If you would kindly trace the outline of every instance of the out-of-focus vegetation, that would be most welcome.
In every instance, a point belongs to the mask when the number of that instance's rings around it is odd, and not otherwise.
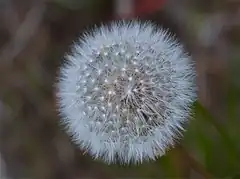
[[[58,69],[62,62],[64,53],[69,50],[69,45],[86,29],[93,25],[113,19],[116,8],[113,0],[26,0],[22,1],[16,0],[0,0],[0,154],[0,177],[11,178],[50,179],[103,178],[101,179],[124,178],[231,178],[240,179],[240,84],[239,80],[240,70],[240,0],[167,0],[158,11],[146,14],[139,14],[141,19],[149,19],[171,30],[185,45],[196,63],[199,100],[193,105],[193,114],[182,139],[177,146],[155,162],[151,162],[136,166],[105,165],[100,161],[94,161],[88,156],[83,154],[75,145],[71,143],[69,138],[58,124],[59,118],[55,109],[55,99],[53,86]]]

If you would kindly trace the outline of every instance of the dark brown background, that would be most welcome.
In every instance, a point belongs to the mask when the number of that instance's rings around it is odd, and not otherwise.
[[[240,120],[239,116],[240,88],[239,78],[240,58],[240,1],[236,0],[167,0],[158,10],[148,14],[139,14],[141,19],[150,19],[176,33],[192,56],[195,62],[198,75],[199,99],[193,106],[195,113],[187,129],[181,144],[156,161],[137,166],[130,166],[106,165],[99,161],[93,161],[88,155],[84,155],[75,145],[71,143],[70,139],[58,125],[59,119],[55,110],[55,103],[53,86],[58,69],[62,62],[64,53],[69,50],[69,45],[85,30],[93,25],[111,20],[114,16],[114,1],[107,0],[0,0],[0,154],[0,178],[7,178],[7,174],[10,178],[49,179],[69,179],[92,178],[100,179],[115,178],[232,178],[240,178]]]

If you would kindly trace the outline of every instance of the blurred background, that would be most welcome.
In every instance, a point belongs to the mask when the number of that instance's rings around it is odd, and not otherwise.
[[[240,42],[240,0],[234,0],[0,0],[0,179],[113,179],[126,178],[133,179],[137,178],[144,179],[187,178],[192,179],[213,178],[240,179]],[[67,135],[58,125],[59,119],[56,110],[53,85],[59,68],[63,61],[63,54],[69,50],[69,45],[84,31],[96,24],[106,23],[119,18],[131,19],[135,18],[151,20],[175,33],[189,52],[196,63],[198,90],[198,100],[193,106],[194,114],[190,120],[183,138],[177,146],[155,162],[148,162],[138,166],[132,166],[106,165],[100,161],[93,161],[90,156],[84,154],[72,143]]]

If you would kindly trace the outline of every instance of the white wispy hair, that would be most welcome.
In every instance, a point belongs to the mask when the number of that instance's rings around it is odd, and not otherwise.
[[[144,160],[154,159],[165,154],[166,150],[173,146],[177,138],[180,137],[183,130],[183,124],[187,121],[190,114],[190,106],[196,97],[195,78],[195,73],[193,64],[191,59],[180,44],[165,30],[156,27],[153,23],[136,21],[128,22],[114,22],[109,25],[104,25],[90,32],[86,32],[72,47],[72,52],[66,56],[66,64],[60,68],[59,82],[57,84],[57,94],[61,118],[61,122],[65,125],[68,132],[72,137],[73,141],[81,148],[97,159],[99,158],[108,163],[113,163],[118,161],[125,164],[131,162],[136,163],[140,163]]]

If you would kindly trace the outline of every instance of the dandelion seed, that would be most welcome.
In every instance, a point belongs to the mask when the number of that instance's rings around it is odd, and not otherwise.
[[[125,71],[126,71],[126,68],[123,68],[120,70]]]
[[[109,26],[104,26],[85,37],[83,44],[81,40],[73,46],[74,50],[67,58],[68,63],[60,68],[60,79],[57,85],[57,94],[60,114],[62,123],[66,124],[68,133],[73,137],[73,141],[92,156],[103,160],[108,163],[115,163],[118,159],[122,163],[130,163],[128,162],[140,163],[145,160],[154,159],[163,155],[169,148],[173,146],[175,140],[183,129],[183,123],[187,121],[191,111],[190,107],[192,103],[196,98],[195,73],[191,59],[184,51],[183,47],[163,29],[156,29],[153,24],[136,22],[124,23],[114,23]]]

